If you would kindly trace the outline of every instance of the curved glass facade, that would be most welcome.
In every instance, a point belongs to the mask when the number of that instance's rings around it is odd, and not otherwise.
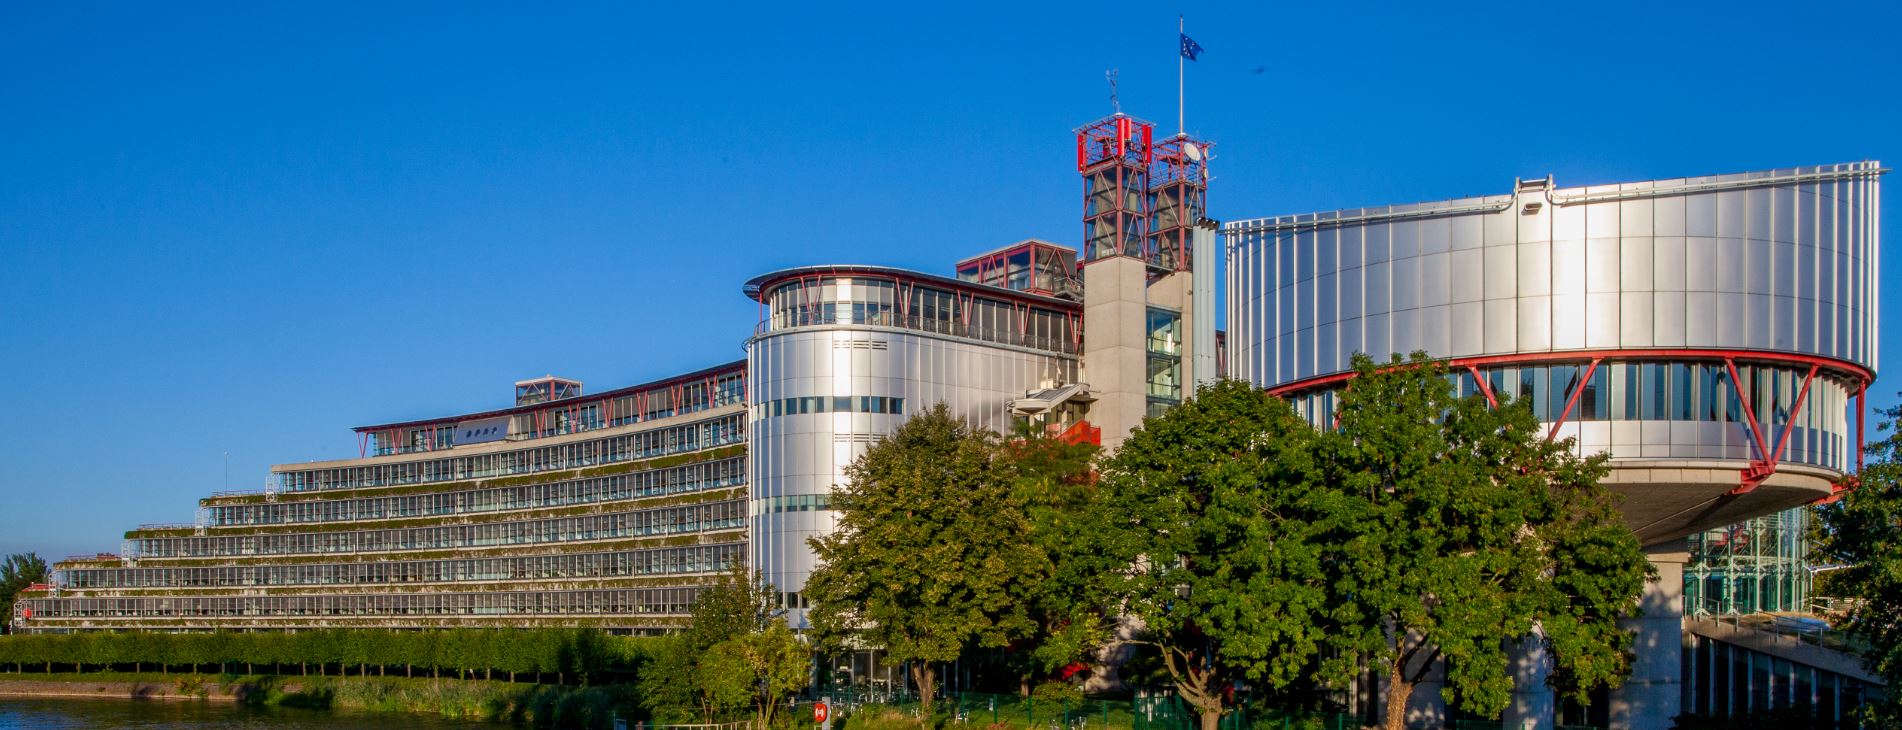
[[[763,287],[767,318],[762,324],[762,333],[806,327],[857,325],[898,328],[1074,355],[1080,345],[1080,323],[1072,305],[1055,299],[1042,304],[1033,299],[1006,297],[1001,289],[995,294],[978,293],[975,287],[961,288],[929,279],[865,273],[853,275],[809,275],[777,281]]]
[[[1750,459],[1754,448],[1743,402],[1732,385],[1729,368],[1722,361],[1604,361],[1594,368],[1589,362],[1478,367],[1484,386],[1463,368],[1447,374],[1458,396],[1483,395],[1489,390],[1499,402],[1527,402],[1541,422],[1566,421],[1560,433],[1576,437],[1581,453],[1607,452],[1615,458]],[[1848,472],[1854,459],[1850,413],[1854,387],[1836,378],[1818,376],[1805,395],[1801,392],[1808,368],[1787,365],[1739,363],[1735,364],[1761,433],[1778,434],[1790,430],[1781,460]],[[1296,393],[1289,397],[1298,412],[1320,428],[1331,424],[1336,392],[1330,388]]]

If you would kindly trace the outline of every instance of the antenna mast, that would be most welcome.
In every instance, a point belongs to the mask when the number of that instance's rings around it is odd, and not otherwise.
[[[1105,71],[1105,77],[1110,87],[1110,101],[1112,102],[1113,110],[1116,114],[1121,114],[1117,83],[1118,69],[1113,68]]]

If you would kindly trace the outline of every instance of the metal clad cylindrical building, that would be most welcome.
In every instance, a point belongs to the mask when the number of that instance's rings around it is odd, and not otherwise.
[[[745,292],[761,303],[762,319],[757,334],[748,342],[751,563],[779,593],[795,628],[807,628],[804,586],[818,562],[807,540],[830,533],[837,525],[829,500],[835,487],[845,484],[845,468],[880,437],[938,403],[979,428],[1008,434],[1013,424],[1004,403],[1031,390],[1075,382],[1077,374],[1077,305],[1070,301],[889,268],[868,266],[822,266],[775,272],[749,281]]]
[[[1354,354],[1425,353],[1452,360],[1461,392],[1530,401],[1557,438],[1576,437],[1582,453],[1609,452],[1627,520],[1648,545],[1822,498],[1860,459],[1859,401],[1876,369],[1878,163],[1866,162],[1753,173],[1553,190],[1549,180],[1519,182],[1510,195],[1239,221],[1226,225],[1230,371],[1287,397],[1319,423]]]

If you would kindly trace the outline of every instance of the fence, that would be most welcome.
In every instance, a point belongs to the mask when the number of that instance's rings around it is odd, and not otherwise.
[[[934,714],[946,716],[953,724],[997,726],[1027,730],[1199,730],[1200,720],[1195,710],[1173,694],[1118,700],[1097,699],[1039,700],[1033,697],[972,693],[948,693],[934,701]],[[1250,709],[1244,705],[1221,717],[1218,730],[1356,730],[1362,726],[1359,720],[1350,714]],[[846,718],[868,708],[890,708],[906,714],[917,714],[920,708],[916,694],[907,690],[855,687],[837,687],[817,692],[817,696],[830,698],[835,712]]]

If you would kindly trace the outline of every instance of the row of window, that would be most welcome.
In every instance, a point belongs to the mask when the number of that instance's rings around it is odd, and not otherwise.
[[[737,486],[745,483],[745,465],[742,456],[714,461],[600,477],[518,486],[419,495],[222,506],[209,507],[211,526],[286,524],[400,518],[521,510],[598,503],[693,492]],[[174,555],[149,550],[180,550],[164,544],[184,540],[204,540],[213,538],[148,538],[140,540],[142,556],[170,558]]]
[[[278,477],[285,492],[404,485],[503,476],[582,467],[678,454],[744,441],[744,418],[728,416],[711,420],[570,444],[412,462],[280,472]]]
[[[754,419],[760,419],[789,415],[836,413],[867,413],[901,415],[904,411],[904,399],[896,397],[872,396],[818,396],[782,398],[755,404],[752,408]]]
[[[463,559],[187,568],[66,569],[59,577],[63,589],[194,588],[311,585],[361,585],[489,581],[609,578],[695,573],[723,570],[742,557],[745,543],[724,544],[576,554]]]
[[[1814,714],[1817,727],[1834,727],[1853,716],[1855,709],[1868,699],[1871,690],[1880,691],[1856,679],[1687,632],[1683,661],[1684,669],[1683,710],[1717,717],[1737,717],[1766,714],[1773,709],[1798,708]],[[1853,722],[1840,726],[1855,727]]]
[[[789,512],[823,511],[831,509],[831,494],[819,494],[815,495],[791,495],[751,500],[750,515],[755,516],[774,513]]]
[[[1481,368],[1480,372],[1498,401],[1528,402],[1541,421],[1557,420],[1576,390],[1578,395],[1568,421],[1647,420],[1742,422],[1748,419],[1724,363],[1604,362],[1594,369],[1581,392],[1578,388],[1588,366],[1584,364]],[[1737,370],[1757,421],[1775,427],[1789,423],[1807,369],[1739,364]],[[1841,388],[1821,374],[1813,383],[1800,412],[1794,414],[1797,425],[1825,426],[1818,418],[1830,410],[1831,393],[1840,398]],[[1305,414],[1331,414],[1335,402],[1333,390],[1297,396],[1296,404]],[[1461,397],[1483,394],[1478,384],[1465,370],[1449,372],[1447,377]]]
[[[542,438],[648,421],[707,410],[744,401],[744,371],[735,370],[701,381],[693,381],[616,397],[563,403],[510,417],[508,434],[511,439]],[[455,428],[454,423],[438,423],[424,426],[375,432],[373,454],[378,456],[453,448]]]
[[[789,281],[774,288],[767,297],[770,327],[775,330],[797,327],[848,324],[897,327],[1072,354],[1077,353],[1080,324],[1070,312],[952,292],[910,283],[900,287],[889,279],[826,277],[817,279]]]
[[[699,505],[550,519],[415,528],[308,533],[155,539],[141,540],[140,558],[183,558],[366,552],[480,547],[642,537],[744,527],[740,500]]]
[[[30,609],[33,619],[78,618],[298,617],[357,616],[610,615],[646,614],[681,615],[689,613],[700,589],[694,587],[677,588],[507,592],[289,596],[29,599],[21,602],[22,613]]]
[[[1740,424],[1749,420],[1726,365],[1721,362],[1603,362],[1594,370],[1586,364],[1571,364],[1480,368],[1480,373],[1498,401],[1526,402],[1541,421],[1552,422],[1565,414],[1568,422],[1617,421],[1696,421]],[[1799,410],[1796,403],[1809,369],[1774,365],[1736,364],[1737,375],[1770,449],[1787,423],[1806,430],[1790,443],[1786,459],[1837,467],[1843,459],[1841,439],[1815,438],[1815,434],[1845,434],[1847,429],[1849,394],[1842,384],[1820,373],[1812,382]],[[1320,427],[1330,426],[1337,404],[1337,391],[1331,389],[1294,396],[1291,403],[1303,417]],[[1483,395],[1480,385],[1467,371],[1457,370],[1446,375],[1460,397]]]

